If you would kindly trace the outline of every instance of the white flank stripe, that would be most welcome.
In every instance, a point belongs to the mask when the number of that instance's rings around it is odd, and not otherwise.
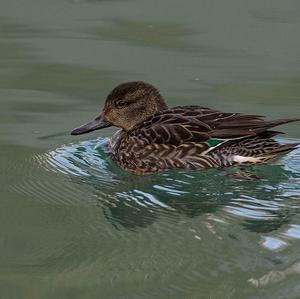
[[[236,156],[233,156],[233,160],[238,163],[255,163],[261,161],[261,160],[258,156],[257,158],[251,157],[247,157],[238,155],[234,155]]]

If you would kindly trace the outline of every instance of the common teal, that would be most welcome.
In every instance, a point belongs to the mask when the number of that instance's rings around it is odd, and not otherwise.
[[[295,118],[282,119],[270,121],[266,121],[263,116],[251,115],[246,115],[239,113],[227,113],[198,106],[181,106],[169,108],[157,89],[150,84],[140,81],[123,83],[114,88],[107,97],[102,113],[92,121],[73,130],[71,135],[77,135],[112,126],[122,128],[110,139],[109,146],[112,159],[123,169],[136,174],[146,174],[171,169],[196,169],[221,168],[241,164],[255,164],[262,163],[275,158],[296,148],[297,143],[283,145],[271,138],[280,132],[269,130],[276,126],[299,120]]]

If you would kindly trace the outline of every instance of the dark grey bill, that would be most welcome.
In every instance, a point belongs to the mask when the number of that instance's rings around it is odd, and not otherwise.
[[[79,127],[74,129],[71,131],[71,135],[78,135],[83,134],[94,131],[100,129],[112,126],[112,124],[106,121],[96,118],[96,119],[89,122]]]

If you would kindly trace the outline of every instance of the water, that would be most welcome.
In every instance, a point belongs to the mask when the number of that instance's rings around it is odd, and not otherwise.
[[[94,117],[100,109],[107,94],[118,82],[137,79],[148,81],[158,87],[170,106],[184,104],[196,104],[224,110],[266,115],[271,118],[300,116],[300,61],[299,57],[300,3],[294,0],[278,1],[166,1],[156,3],[147,1],[29,0],[25,3],[15,0],[3,0],[0,4],[0,192],[1,214],[0,298],[256,298],[300,298],[300,219],[300,148],[272,164],[248,168],[259,180],[243,180],[232,176],[238,169],[199,171],[173,171],[142,177],[127,174],[111,162],[106,151],[107,138],[113,134],[113,128],[81,137],[69,136],[69,130]],[[280,128],[288,134],[279,138],[280,142],[296,142],[300,140],[299,124],[295,123]]]

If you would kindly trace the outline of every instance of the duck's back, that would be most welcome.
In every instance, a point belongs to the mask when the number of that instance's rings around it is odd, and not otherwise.
[[[296,144],[281,145],[271,138],[279,132],[269,131],[276,126],[294,121],[297,119],[283,119],[272,121],[265,121],[263,117],[255,115],[245,115],[238,113],[226,113],[198,106],[182,106],[160,111],[136,126],[128,132],[121,132],[117,137],[113,138],[114,147],[112,151],[113,159],[123,168],[134,173],[141,174],[175,168],[188,169],[228,167],[235,164],[254,163],[261,163],[273,158],[281,153],[289,151],[295,148]]]

